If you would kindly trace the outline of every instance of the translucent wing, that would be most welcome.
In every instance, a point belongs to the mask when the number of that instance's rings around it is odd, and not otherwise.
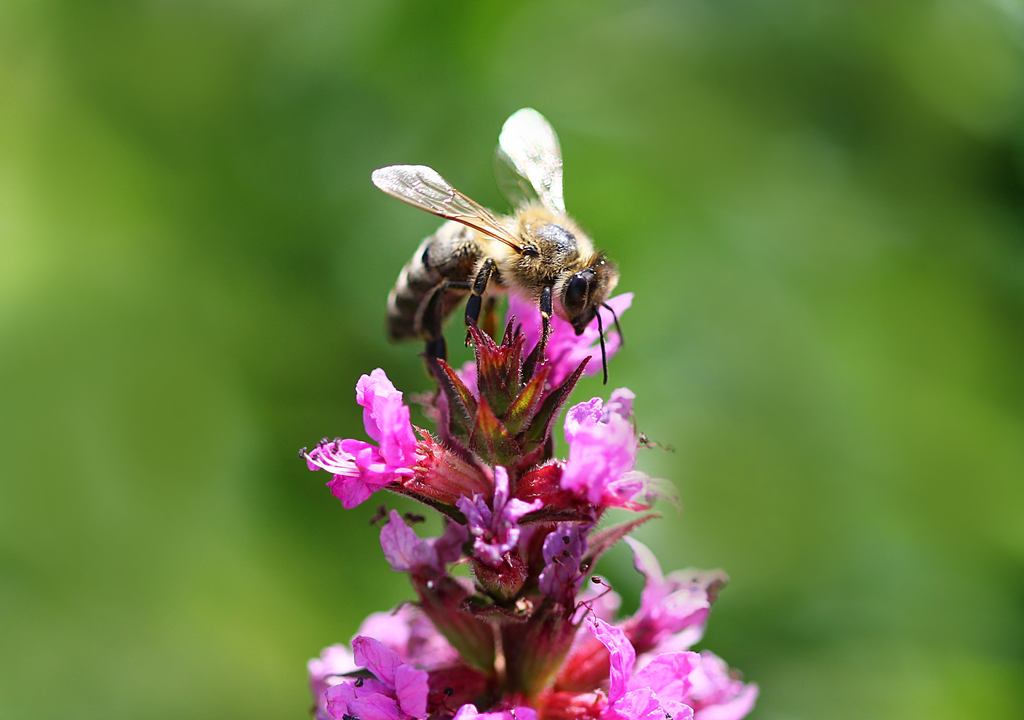
[[[498,157],[520,177],[526,180],[538,198],[548,209],[561,214],[565,214],[562,159],[557,137],[552,127],[540,113],[530,108],[522,108],[507,119],[499,136]]]
[[[503,196],[507,198],[514,208],[519,208],[529,204],[541,201],[538,194],[529,181],[519,174],[499,146],[494,157],[494,168],[497,185]]]
[[[444,218],[459,222],[502,242],[518,252],[522,251],[517,238],[488,210],[450,185],[444,178],[430,167],[410,165],[396,165],[377,169],[372,174],[372,181],[379,189],[413,206]]]

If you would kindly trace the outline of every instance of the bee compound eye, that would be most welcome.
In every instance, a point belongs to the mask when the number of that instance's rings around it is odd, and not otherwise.
[[[568,308],[577,309],[581,308],[585,301],[588,290],[589,281],[586,275],[582,273],[578,273],[571,278],[568,283],[565,292],[564,303]]]

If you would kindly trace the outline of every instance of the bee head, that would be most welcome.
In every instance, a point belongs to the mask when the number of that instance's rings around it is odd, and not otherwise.
[[[577,335],[581,334],[597,314],[598,308],[603,304],[618,281],[618,272],[615,265],[602,256],[588,267],[571,275],[564,283],[561,302],[566,315]]]

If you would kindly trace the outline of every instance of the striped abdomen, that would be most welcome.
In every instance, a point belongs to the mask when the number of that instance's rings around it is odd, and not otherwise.
[[[396,340],[423,338],[424,334],[420,319],[423,304],[434,290],[445,280],[464,281],[472,279],[477,265],[482,257],[482,249],[475,232],[469,228],[456,222],[449,221],[442,225],[437,232],[425,239],[416,250],[411,260],[403,267],[394,286],[388,295],[387,308],[387,324],[389,339]],[[444,314],[448,315],[464,292],[450,291],[450,297],[445,299]]]

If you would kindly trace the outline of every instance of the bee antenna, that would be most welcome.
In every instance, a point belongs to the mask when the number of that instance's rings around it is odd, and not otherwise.
[[[620,346],[624,344],[624,337],[618,317],[614,309],[606,302],[602,303],[602,307],[609,311],[613,318],[615,327],[619,337]]]
[[[601,353],[603,376],[603,384],[607,385],[608,379],[607,357],[603,327],[603,324],[600,312],[595,312],[597,320],[599,335],[599,341]]]

